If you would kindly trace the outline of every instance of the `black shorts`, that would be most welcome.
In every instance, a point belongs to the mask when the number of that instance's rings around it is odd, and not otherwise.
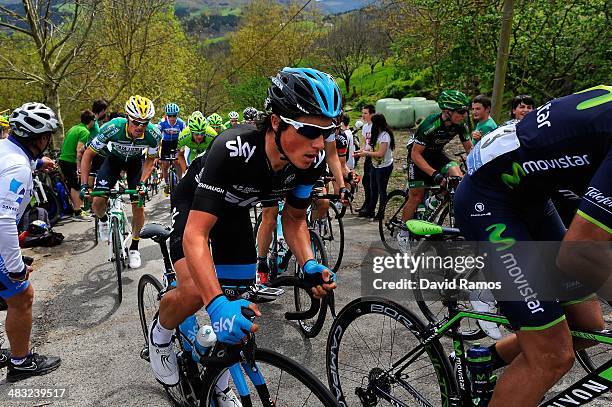
[[[222,286],[233,285],[239,286],[252,284],[255,278],[256,268],[256,255],[255,240],[251,223],[250,212],[249,208],[236,208],[225,212],[218,219],[210,234],[210,246],[218,278]],[[191,201],[182,200],[172,203],[172,231],[170,237],[170,253],[173,264],[185,257],[183,251],[183,234],[191,207]]]
[[[140,181],[142,173],[142,162],[140,158],[125,161],[109,154],[104,160],[97,174],[94,189],[96,191],[108,191],[113,188],[119,179],[122,171],[126,171],[128,186],[129,189],[136,189]],[[134,196],[131,196],[133,202],[137,202],[138,198],[135,194]]]
[[[63,176],[66,183],[68,187],[77,191],[80,190],[80,184],[79,180],[77,176],[77,167],[76,163],[66,162],[68,161],[59,160],[58,163]]]
[[[409,183],[411,187],[421,187],[429,185],[434,185],[433,178],[420,169],[413,161],[409,159]],[[453,162],[453,161],[441,152],[440,154],[424,154],[423,157],[431,167],[445,174],[444,169],[457,164]]]
[[[177,154],[178,140],[162,140],[160,147],[160,160],[168,161],[172,161],[177,158]]]

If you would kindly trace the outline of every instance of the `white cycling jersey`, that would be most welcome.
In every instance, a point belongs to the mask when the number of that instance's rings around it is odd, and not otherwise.
[[[31,163],[31,157],[28,151],[10,138],[0,140],[0,197],[0,272],[21,273],[25,266],[22,259],[19,244],[17,225],[31,199],[33,186]]]

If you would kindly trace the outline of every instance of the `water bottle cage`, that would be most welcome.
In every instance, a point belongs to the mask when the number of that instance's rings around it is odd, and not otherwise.
[[[256,350],[255,340],[253,335],[249,335],[246,343],[235,345],[231,345],[224,343],[218,342],[203,355],[200,357],[200,362],[203,366],[221,368],[225,368],[233,365],[237,363],[247,363],[251,368],[255,368],[255,363],[254,354]]]

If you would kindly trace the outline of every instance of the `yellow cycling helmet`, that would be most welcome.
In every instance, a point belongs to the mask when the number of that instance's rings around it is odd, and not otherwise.
[[[0,115],[0,127],[10,127],[8,116],[2,115]]]
[[[149,98],[143,97],[139,95],[135,95],[130,97],[126,103],[125,108],[127,115],[133,119],[145,120],[149,120],[153,118],[155,114],[155,111],[153,103]]]

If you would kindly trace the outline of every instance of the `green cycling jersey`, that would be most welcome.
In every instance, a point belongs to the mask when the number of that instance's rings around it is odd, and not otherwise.
[[[155,125],[148,123],[147,127],[141,137],[135,139],[128,136],[127,125],[128,127],[127,119],[123,118],[116,118],[104,124],[100,129],[100,133],[91,141],[89,147],[97,153],[105,156],[110,154],[124,161],[142,158],[143,151],[146,150],[148,155],[156,155],[161,138],[161,134]]]
[[[466,124],[445,124],[441,118],[441,113],[437,113],[429,116],[421,123],[414,137],[414,143],[424,146],[426,153],[441,153],[445,145],[456,136],[463,142],[470,140],[469,132]]]
[[[195,158],[206,150],[212,141],[217,135],[217,133],[211,126],[207,126],[204,133],[205,135],[204,140],[200,143],[196,143],[193,138],[191,130],[187,127],[180,133],[178,143],[178,150],[184,150],[185,147],[189,148],[189,154],[186,158],[188,166]]]

